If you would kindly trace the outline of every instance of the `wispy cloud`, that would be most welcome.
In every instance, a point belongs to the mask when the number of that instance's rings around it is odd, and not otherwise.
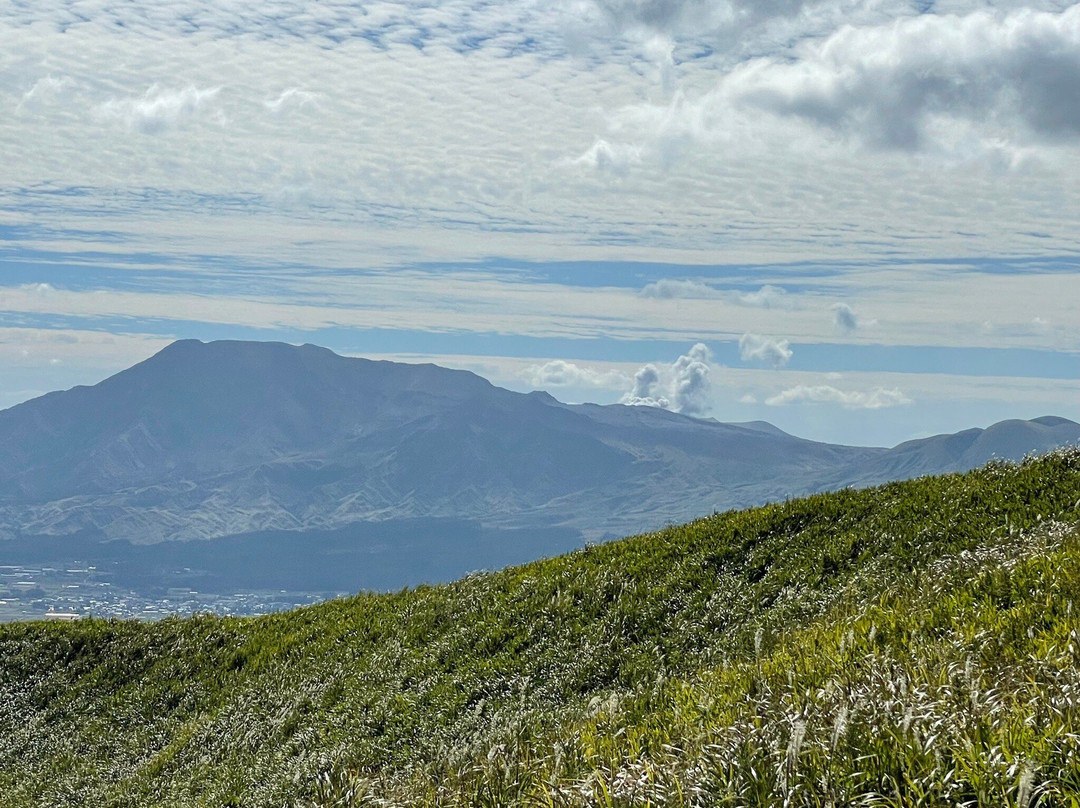
[[[263,101],[263,105],[272,113],[279,114],[290,108],[303,108],[307,106],[317,104],[317,94],[298,88],[293,87],[283,91],[275,98]]]
[[[645,284],[639,293],[642,297],[661,299],[719,299],[735,305],[762,308],[772,308],[791,309],[798,308],[798,301],[783,288],[772,284],[766,284],[754,291],[740,291],[720,288],[697,279],[664,278]]]
[[[642,149],[632,144],[611,143],[603,139],[597,139],[585,152],[570,161],[570,164],[602,172],[610,173],[619,176],[625,176],[633,165],[640,162],[642,158]]]
[[[220,94],[221,86],[202,89],[192,86],[179,89],[171,89],[153,85],[142,96],[110,99],[99,106],[98,110],[102,117],[119,119],[128,126],[149,134],[154,134],[182,124],[184,120],[196,114],[208,106]]]

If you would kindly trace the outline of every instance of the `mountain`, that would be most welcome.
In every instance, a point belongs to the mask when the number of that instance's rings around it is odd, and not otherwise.
[[[170,540],[292,534],[334,536],[334,547],[352,540],[377,548],[396,541],[372,537],[369,525],[407,520],[469,520],[476,525],[457,532],[506,531],[516,561],[564,550],[582,541],[619,536],[712,512],[789,498],[819,490],[971,468],[993,457],[1015,458],[1080,440],[1080,425],[1058,418],[1003,422],[989,428],[909,442],[892,449],[839,446],[803,440],[764,422],[725,424],[646,407],[563,404],[544,392],[524,394],[501,389],[474,374],[440,367],[341,357],[324,348],[257,342],[184,340],[96,385],[46,395],[0,412],[0,536],[25,542],[58,535],[149,544]],[[464,542],[458,572],[491,565],[490,556],[471,552]],[[439,543],[437,531],[412,546],[414,556]],[[372,564],[400,565],[379,549]],[[551,546],[552,529],[564,531]]]
[[[566,524],[593,534],[626,532],[642,522],[658,524],[712,510],[787,495],[816,474],[874,455],[875,451],[823,445],[762,428],[703,421],[651,408],[568,406],[543,393],[521,394],[501,389],[473,374],[438,367],[344,358],[322,348],[271,343],[182,341],[97,385],[50,394],[0,413],[0,525],[10,533],[59,534],[94,528],[107,538],[140,542],[225,536],[260,530],[334,529],[359,521],[425,517],[465,517],[505,526]]]
[[[860,467],[856,474],[847,479],[847,483],[863,485],[953,471],[964,471],[979,467],[993,460],[1019,460],[1030,454],[1042,454],[1059,447],[1076,444],[1080,438],[1080,429],[1076,423],[1061,417],[1045,416],[1028,421],[1006,420],[984,429],[972,429],[903,443]]]
[[[844,491],[704,519],[520,567],[387,595],[364,595],[252,619],[197,616],[167,620],[0,624],[0,790],[5,808],[85,805],[106,808],[445,806],[872,806],[1069,806],[1080,800],[1080,651],[1080,513],[1080,452],[1071,449],[1016,466]]]

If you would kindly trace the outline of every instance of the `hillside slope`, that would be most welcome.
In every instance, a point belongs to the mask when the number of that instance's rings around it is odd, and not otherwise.
[[[1068,805],[1080,798],[1080,533],[1080,452],[1066,451],[1016,466],[996,465],[971,473],[834,493],[707,519],[444,586],[348,599],[257,619],[197,617],[153,623],[85,621],[68,624],[11,624],[0,627],[0,792],[9,806],[384,805]]]

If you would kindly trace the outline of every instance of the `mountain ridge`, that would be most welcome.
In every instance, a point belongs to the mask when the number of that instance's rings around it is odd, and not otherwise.
[[[336,530],[358,522],[421,518],[468,518],[496,528],[572,528],[588,539],[606,538],[735,507],[745,507],[822,490],[976,467],[996,454],[1013,458],[1080,440],[1080,426],[1056,415],[907,442],[891,449],[826,444],[795,437],[765,422],[726,424],[647,407],[562,403],[545,392],[513,393],[467,371],[340,356],[323,347],[274,343],[183,340],[98,384],[49,394],[0,412],[0,536],[60,535],[97,530],[103,538],[143,543],[179,539],[205,539],[264,531]]]

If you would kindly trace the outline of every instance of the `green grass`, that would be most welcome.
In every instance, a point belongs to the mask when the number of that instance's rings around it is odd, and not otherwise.
[[[528,805],[533,806],[715,805],[1080,806],[1080,531],[1080,451],[1065,451],[1015,466],[996,464],[976,472],[825,495],[705,519],[517,568],[391,595],[366,595],[252,620],[202,617],[147,623],[101,621],[0,625],[0,793],[4,806]]]

